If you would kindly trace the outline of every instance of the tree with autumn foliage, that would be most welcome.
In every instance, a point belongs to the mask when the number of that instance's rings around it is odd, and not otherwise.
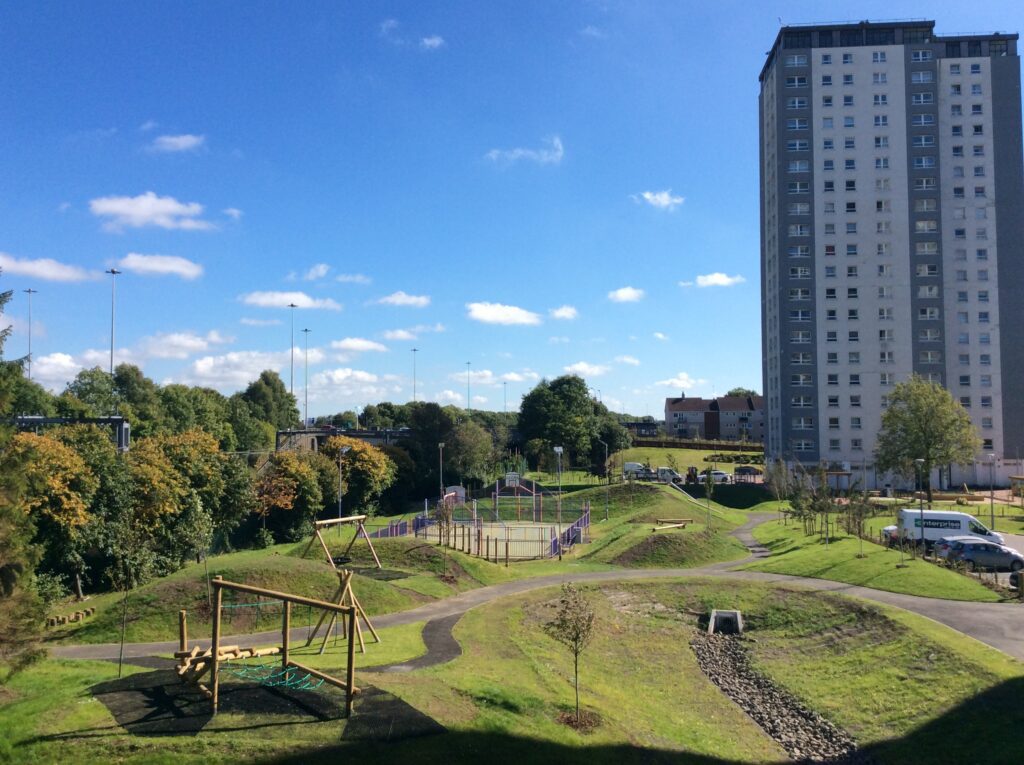
[[[348,510],[347,514],[363,514],[372,515],[376,512],[381,495],[392,485],[396,476],[396,465],[384,451],[364,441],[344,436],[331,436],[324,444],[319,453],[333,461],[334,465],[339,465],[339,455],[343,490],[343,506]],[[348,452],[341,453],[347,446]]]
[[[322,495],[317,472],[302,455],[294,452],[278,452],[271,456],[269,464],[256,484],[257,512],[266,528],[272,532],[277,541],[294,541],[311,533],[312,521],[323,508]]]
[[[99,485],[99,480],[76,451],[57,440],[46,435],[24,432],[13,437],[12,452],[26,459],[24,474],[26,482],[25,507],[35,520],[37,536],[43,547],[43,567],[64,575],[79,583],[86,569],[82,553],[82,533],[89,519],[89,508]]]

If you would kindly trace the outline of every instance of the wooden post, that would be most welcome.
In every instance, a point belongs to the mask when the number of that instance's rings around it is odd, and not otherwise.
[[[328,547],[323,539],[319,529],[315,527],[314,533],[317,539],[319,540],[328,562],[331,567],[337,569]]]
[[[215,716],[218,710],[219,694],[219,655],[223,591],[221,586],[222,576],[214,576],[213,584],[214,590],[214,605],[210,663],[212,675],[212,711]]]
[[[506,539],[505,544],[505,567],[507,568],[509,565],[509,541],[510,540]]]
[[[354,665],[355,655],[355,643],[356,613],[354,609],[349,615],[348,628],[347,662],[346,679],[346,717],[351,717],[352,712],[353,698],[355,690],[355,669]]]
[[[183,652],[188,651],[187,624],[187,610],[179,610],[179,650]]]
[[[286,669],[289,662],[290,636],[291,622],[291,601],[284,601],[283,605],[282,626],[282,646],[281,650],[282,662],[282,668]]]

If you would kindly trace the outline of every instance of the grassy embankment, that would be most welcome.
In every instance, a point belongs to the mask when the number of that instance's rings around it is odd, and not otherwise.
[[[800,523],[781,524],[771,521],[754,530],[754,537],[772,552],[772,556],[746,565],[745,569],[831,580],[883,590],[944,599],[995,602],[1002,598],[972,578],[921,560],[912,560],[906,555],[906,568],[896,568],[900,558],[899,552],[867,541],[862,543],[855,537],[837,531],[832,535],[827,550],[823,539],[817,534],[806,536]],[[857,557],[863,548],[864,558]]]
[[[609,585],[587,589],[598,615],[596,637],[581,660],[581,699],[585,709],[602,717],[602,725],[585,735],[558,723],[557,716],[573,708],[572,657],[540,629],[558,592],[554,588],[496,601],[469,612],[454,629],[465,653],[448,664],[404,674],[359,674],[358,681],[390,692],[445,726],[447,733],[401,741],[401,725],[389,731],[394,741],[385,744],[349,741],[344,720],[317,721],[295,708],[288,714],[224,711],[193,736],[134,737],[125,732],[88,690],[91,685],[112,678],[117,669],[108,663],[48,661],[16,677],[0,707],[0,758],[20,762],[214,762],[265,759],[309,764],[343,759],[458,764],[481,760],[573,763],[678,762],[695,764],[784,761],[781,750],[702,675],[688,646],[703,614],[713,607],[741,608],[753,639],[745,643],[755,665],[854,736],[879,763],[973,762],[983,741],[986,762],[1007,763],[1019,761],[1019,731],[1024,721],[1019,695],[1024,686],[1024,668],[1004,655],[926,619],[836,595],[754,583],[696,580],[684,583]],[[385,645],[402,642],[388,631]],[[417,648],[412,640],[403,648],[412,656]],[[331,653],[318,666],[330,667]]]
[[[543,560],[514,563],[508,568],[450,550],[446,564],[455,581],[441,579],[445,556],[435,543],[411,538],[374,540],[374,544],[385,570],[376,572],[368,547],[360,540],[352,547],[350,565],[357,571],[353,587],[370,615],[405,610],[470,589],[514,579],[573,571],[602,570],[618,566],[635,567],[694,566],[713,561],[742,558],[745,550],[725,532],[744,521],[744,514],[712,503],[713,531],[704,535],[706,512],[670,488],[645,485],[611,487],[608,521],[604,521],[605,488],[586,489],[571,496],[592,501],[591,543],[579,546],[561,560]],[[128,596],[127,642],[171,641],[177,634],[177,611],[184,608],[190,612],[190,631],[196,639],[209,637],[209,611],[205,564],[197,564],[142,586]],[[330,598],[337,586],[337,576],[327,567],[321,547],[315,543],[303,558],[307,542],[211,557],[208,562],[209,575],[318,598]],[[84,643],[117,642],[120,638],[122,599],[119,593],[108,593],[90,598],[98,613],[87,621],[52,631],[51,638],[65,642]],[[237,606],[226,611],[226,631],[235,634],[276,628],[279,610]],[[657,518],[691,517],[697,522],[682,530],[651,534],[652,521]],[[330,530],[324,535],[333,555],[340,555],[348,545],[353,532]],[[225,602],[232,606],[254,602],[256,598],[229,596]],[[303,610],[294,614],[298,627],[316,616]],[[74,603],[55,605],[54,613],[74,611]]]

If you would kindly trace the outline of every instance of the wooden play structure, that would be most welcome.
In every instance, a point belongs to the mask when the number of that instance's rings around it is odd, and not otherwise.
[[[46,627],[52,627],[61,626],[81,622],[86,618],[94,615],[96,611],[96,607],[89,607],[82,610],[76,611],[72,614],[52,617],[48,617],[46,621]]]
[[[660,531],[663,531],[680,528],[679,529],[685,528],[689,524],[693,523],[692,519],[685,518],[683,519],[656,519],[656,522],[659,526],[652,528],[652,533]]]
[[[204,651],[198,645],[189,649],[186,611],[179,612],[179,650],[174,654],[178,662],[177,672],[183,681],[196,685],[202,693],[211,699],[213,713],[217,714],[219,698],[219,674],[225,662],[280,655],[280,669],[274,672],[285,679],[275,684],[301,688],[310,677],[345,690],[345,713],[350,717],[354,698],[359,691],[355,684],[354,654],[357,629],[357,606],[324,601],[223,580],[219,575],[212,580],[214,602],[211,647]],[[291,643],[291,605],[302,605],[332,613],[335,620],[339,614],[347,618],[346,679],[341,679],[294,661],[290,653]],[[223,597],[224,590],[250,594],[282,602],[281,645],[264,648],[243,648],[237,645],[221,645],[221,632]],[[200,681],[208,674],[209,687]],[[354,602],[350,587],[349,594]]]
[[[341,557],[346,557],[359,537],[363,537],[368,545],[371,553],[378,569],[383,569],[370,537],[365,528],[364,523],[367,518],[366,514],[332,519],[314,521],[314,535],[304,551],[303,556],[307,554],[315,541],[319,541],[328,563],[333,568],[337,571],[337,566],[322,535],[320,530],[334,526],[356,524],[356,532]]]
[[[355,631],[361,654],[366,652],[362,629],[359,623],[360,619],[364,622],[374,639],[374,643],[381,643],[380,638],[361,605],[352,588],[352,582],[353,572],[348,570],[338,570],[339,586],[331,600],[339,606],[353,609],[349,618],[355,622]],[[327,623],[319,651],[320,655],[324,653],[330,634],[338,619],[338,611],[331,612],[328,620],[328,612],[324,610],[316,626],[309,635],[306,642],[306,646],[311,645],[326,620]],[[341,627],[345,631],[345,614],[341,616]],[[348,629],[346,634],[352,630]]]

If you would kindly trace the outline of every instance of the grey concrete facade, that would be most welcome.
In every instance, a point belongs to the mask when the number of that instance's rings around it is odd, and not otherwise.
[[[887,390],[913,373],[942,383],[968,410],[988,453],[1010,461],[1024,451],[1024,323],[1017,319],[1016,301],[1024,298],[1024,157],[1022,153],[1020,71],[1016,34],[936,36],[933,22],[865,23],[782,27],[760,76],[760,118],[762,342],[767,454],[793,462],[851,463],[869,470]]]

